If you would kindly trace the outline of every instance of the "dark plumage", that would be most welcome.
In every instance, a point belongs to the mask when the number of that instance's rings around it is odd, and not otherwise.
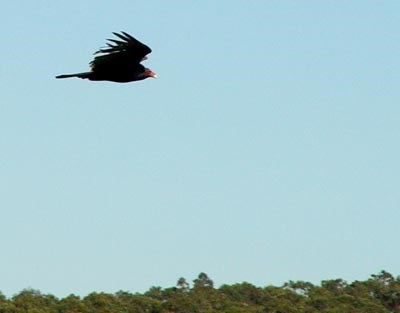
[[[140,62],[147,59],[146,55],[151,53],[151,49],[147,46],[140,42],[130,35],[124,32],[120,34],[114,32],[113,34],[121,40],[113,39],[108,39],[107,46],[98,50],[95,54],[102,54],[95,57],[93,61],[90,62],[91,71],[87,72],[55,76],[58,78],[63,78],[76,77],[84,79],[88,79],[94,81],[110,81],[122,83],[146,79],[149,77],[157,78],[156,74],[148,68],[145,68]]]

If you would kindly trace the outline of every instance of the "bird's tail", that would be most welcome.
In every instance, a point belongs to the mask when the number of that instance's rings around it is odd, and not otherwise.
[[[65,78],[76,77],[80,78],[85,79],[89,78],[92,73],[90,72],[84,72],[82,73],[70,74],[60,75],[55,77],[55,78],[60,79]]]

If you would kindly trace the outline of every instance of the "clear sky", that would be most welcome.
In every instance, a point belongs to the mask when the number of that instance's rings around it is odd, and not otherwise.
[[[343,0],[304,0],[100,1],[15,0],[3,2],[1,11],[0,198],[0,291],[9,296],[29,287],[59,296],[71,293],[85,295],[93,291],[115,292],[119,290],[142,292],[155,285],[170,287],[182,276],[191,281],[202,271],[207,273],[218,285],[246,281],[259,286],[279,285],[289,280],[304,280],[318,283],[324,279],[342,278],[349,281],[365,279],[383,269],[397,276],[400,272],[399,226],[400,216],[400,78],[399,1]],[[93,54],[113,32],[122,30],[133,35],[154,49],[145,64],[159,74],[159,79],[126,84],[87,81],[78,79],[56,80],[54,75],[86,71]]]

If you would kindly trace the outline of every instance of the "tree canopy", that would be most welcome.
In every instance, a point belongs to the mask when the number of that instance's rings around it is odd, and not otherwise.
[[[326,313],[400,313],[400,277],[396,278],[388,272],[382,271],[363,281],[356,281],[349,283],[341,279],[323,280],[319,286],[303,281],[290,281],[279,287],[275,286],[258,287],[246,282],[230,285],[224,284],[218,288],[214,288],[214,281],[205,273],[200,273],[191,286],[184,277],[178,279],[176,286],[167,288],[153,287],[143,294],[120,291],[114,294],[99,292],[94,292],[84,297],[73,295],[60,299],[50,294],[42,294],[39,290],[26,289],[9,299],[0,292],[0,313],[193,313]]]

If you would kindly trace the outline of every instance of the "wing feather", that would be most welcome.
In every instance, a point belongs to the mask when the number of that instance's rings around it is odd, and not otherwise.
[[[104,66],[110,65],[110,66],[116,62],[121,63],[121,62],[138,63],[145,59],[147,54],[151,53],[152,50],[146,45],[142,43],[127,33],[122,31],[121,34],[114,32],[112,33],[119,39],[107,39],[106,47],[101,48],[94,54],[102,54],[102,55],[95,57],[93,61],[90,64],[93,69]]]

